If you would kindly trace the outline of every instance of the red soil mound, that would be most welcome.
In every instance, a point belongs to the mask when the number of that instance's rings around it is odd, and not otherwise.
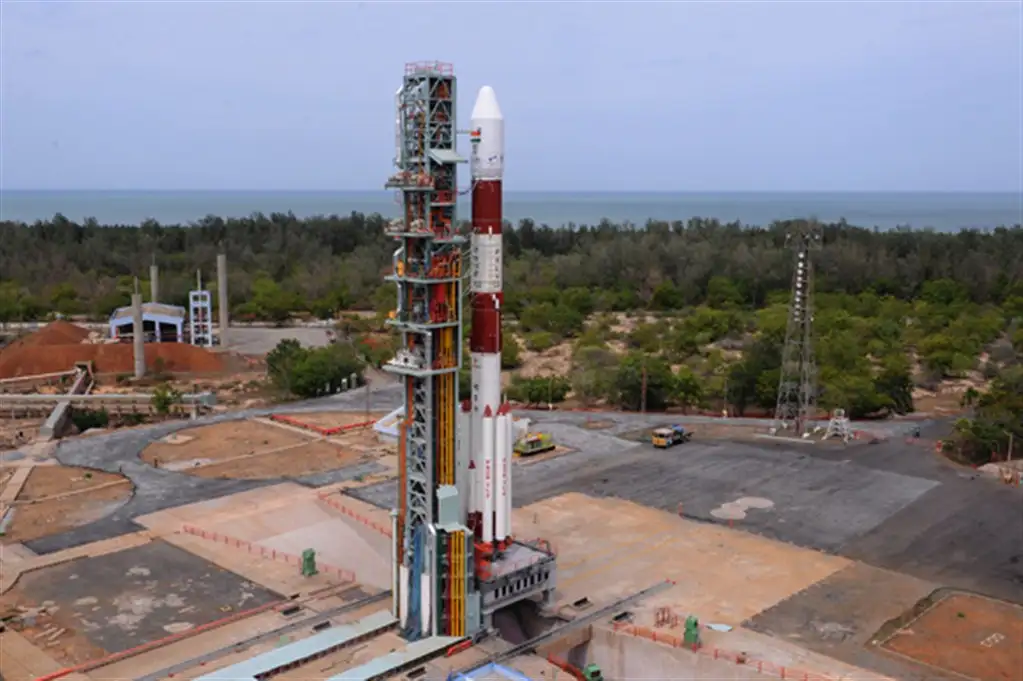
[[[132,373],[134,365],[132,345],[127,343],[110,344],[59,344],[40,346],[26,344],[6,348],[0,358],[0,378],[10,378],[71,370],[76,362],[92,360],[95,373]],[[158,358],[162,360],[160,370],[172,373],[218,373],[224,371],[224,363],[222,357],[202,348],[180,343],[146,343],[145,348],[146,365],[149,371],[156,371]]]
[[[36,346],[43,345],[56,345],[77,344],[82,342],[88,338],[89,334],[88,330],[65,321],[59,320],[51,323],[36,332],[22,339],[23,344]]]
[[[29,335],[18,338],[0,350],[1,357],[17,348],[29,346],[41,346],[75,344],[81,343],[88,338],[89,331],[70,323],[58,320]]]

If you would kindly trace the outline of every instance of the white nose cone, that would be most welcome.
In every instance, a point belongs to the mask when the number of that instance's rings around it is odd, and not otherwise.
[[[472,152],[470,162],[471,175],[474,180],[499,180],[503,178],[504,162],[504,120],[493,87],[485,86],[480,89],[471,114],[471,134]]]
[[[503,120],[503,116],[497,101],[496,95],[492,87],[488,86],[483,86],[479,92],[472,111],[471,116],[472,120],[482,119],[499,120]]]

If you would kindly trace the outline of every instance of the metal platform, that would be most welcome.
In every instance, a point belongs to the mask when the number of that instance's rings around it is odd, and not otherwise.
[[[460,637],[437,636],[424,639],[411,643],[403,650],[389,653],[360,666],[346,671],[326,681],[374,681],[398,674],[428,661],[444,652],[454,645],[467,639]]]
[[[397,620],[389,611],[382,611],[368,616],[351,624],[337,626],[302,640],[281,647],[201,677],[196,681],[253,681],[270,677],[327,655],[339,649],[376,635],[397,625]]]

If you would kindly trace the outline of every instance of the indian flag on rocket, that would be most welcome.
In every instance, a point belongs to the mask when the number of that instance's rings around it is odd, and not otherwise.
[[[481,139],[481,130],[478,128],[470,131],[470,140],[471,144],[476,144],[480,143]]]

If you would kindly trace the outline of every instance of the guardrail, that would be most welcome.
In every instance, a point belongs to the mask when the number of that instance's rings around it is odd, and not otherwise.
[[[113,413],[142,412],[151,413],[157,411],[152,403],[153,396],[149,394],[105,394],[53,395],[37,394],[0,394],[0,413],[13,417],[19,414],[31,414],[52,411],[55,407],[72,408],[103,408]],[[217,403],[214,393],[183,394],[179,402],[172,406],[171,412],[187,412],[212,408]]]
[[[102,403],[138,404],[151,402],[154,395],[146,393],[124,393],[71,395],[65,394],[20,394],[0,393],[0,408],[10,402],[45,404],[56,402],[69,401],[73,404]],[[216,403],[215,393],[207,393],[185,394],[180,396],[181,404],[188,406],[192,405],[213,407]]]
[[[765,675],[788,681],[836,681],[835,677],[809,672],[795,668],[782,666],[766,661],[752,659],[744,653],[725,650],[714,647],[701,647],[686,644],[681,636],[650,628],[626,623],[615,623],[612,628],[614,632],[643,638],[676,648],[690,649],[694,653],[708,656],[714,659],[736,664]]]
[[[320,493],[318,499],[334,509],[345,515],[354,519],[364,525],[388,538],[392,538],[392,528],[384,526],[357,512],[343,503],[338,494]]]
[[[301,567],[302,559],[298,556],[274,549],[269,548],[244,540],[235,538],[219,533],[206,531],[200,528],[187,524],[182,526],[182,531],[187,534],[232,547],[245,550],[250,554],[296,566]],[[316,566],[318,571],[328,573],[338,577],[344,582],[359,583],[354,572],[326,564],[317,559]]]
[[[306,422],[292,416],[284,414],[272,414],[268,417],[274,421],[315,432],[323,436],[331,436],[350,431],[370,427],[376,423],[376,420],[372,420],[334,427],[324,427],[314,424]]]

